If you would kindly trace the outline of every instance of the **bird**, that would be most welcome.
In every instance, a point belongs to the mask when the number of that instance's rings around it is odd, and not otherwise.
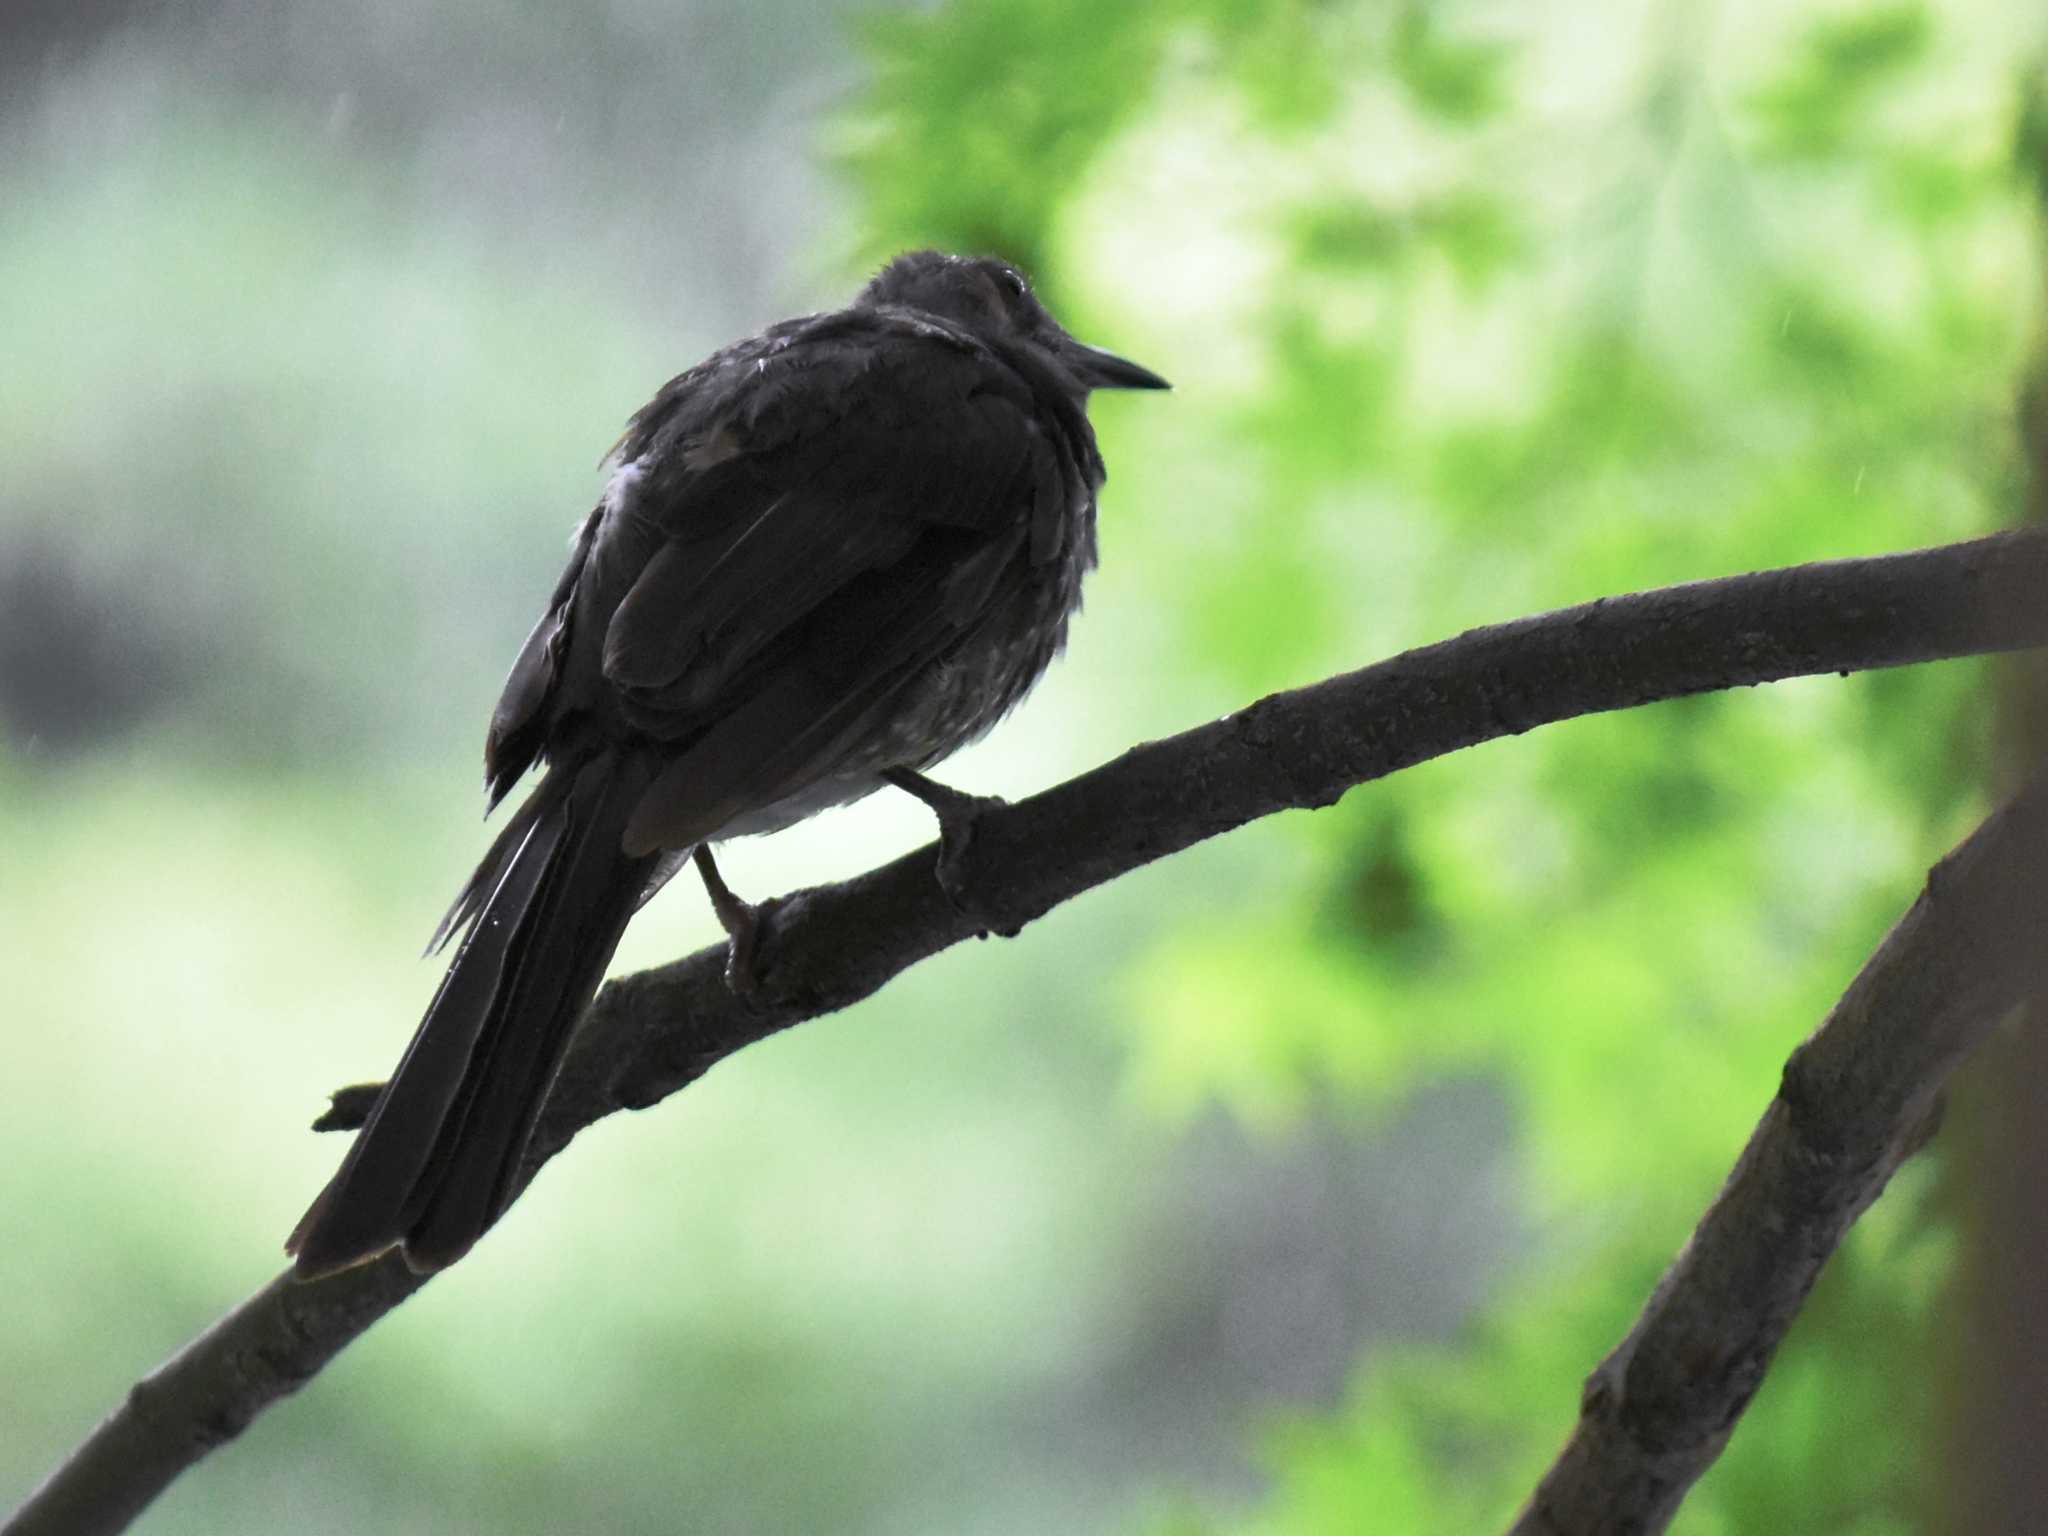
[[[725,347],[664,385],[631,420],[601,467],[608,475],[545,610],[518,652],[486,732],[484,785],[492,811],[532,769],[541,772],[448,910],[429,950],[461,940],[413,1038],[338,1168],[286,1242],[295,1278],[312,1280],[398,1250],[411,1270],[429,1274],[462,1259],[508,1205],[534,1125],[576,1027],[637,908],[686,863],[694,862],[729,940],[728,980],[750,987],[756,915],[719,877],[713,843],[778,830],[892,784],[924,800],[941,819],[940,881],[960,901],[956,854],[975,799],[925,777],[923,771],[987,732],[1023,699],[1062,648],[1097,553],[1097,502],[1107,474],[1086,410],[1093,390],[1169,388],[1147,367],[1076,340],[1051,316],[1013,263],[919,249],[890,260],[845,309],[791,318]]]

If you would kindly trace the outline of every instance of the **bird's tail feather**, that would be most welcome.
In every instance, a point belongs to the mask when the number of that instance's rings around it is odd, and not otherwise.
[[[302,1279],[329,1273],[401,1244],[415,1269],[436,1270],[459,1259],[505,1208],[532,1129],[578,1019],[593,995],[642,894],[653,859],[628,857],[621,847],[625,824],[650,775],[637,760],[606,754],[579,764],[559,764],[541,783],[500,839],[457,906],[468,905],[468,930],[404,1057],[336,1175],[301,1220],[287,1245]]]

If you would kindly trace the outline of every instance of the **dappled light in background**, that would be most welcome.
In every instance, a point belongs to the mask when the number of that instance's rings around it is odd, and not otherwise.
[[[1450,6],[971,0],[936,6],[236,4],[25,10],[0,72],[0,954],[11,995],[1,1376],[10,1382],[0,1475],[23,1490],[144,1370],[279,1267],[281,1238],[336,1156],[303,1128],[330,1089],[386,1069],[438,975],[412,957],[483,844],[477,762],[489,706],[624,419],[664,377],[782,313],[844,302],[874,260],[921,243],[1013,256],[1076,334],[1159,367],[1173,396],[1104,403],[1103,559],[1067,657],[1019,716],[947,770],[964,788],[1018,795],[1251,699],[1490,621],[1664,582],[1942,542],[2011,522],[2021,499],[2013,416],[2034,341],[2041,256],[2024,105],[2039,24],[1994,4]],[[1675,702],[1492,743],[1177,857],[1031,928],[921,966],[868,1005],[746,1052],[674,1102],[586,1134],[479,1249],[167,1498],[140,1529],[1272,1532],[1490,1529],[1504,1521],[1566,1432],[1580,1379],[1628,1325],[1776,1086],[1779,1065],[1992,790],[1987,667],[1949,664]],[[1917,1165],[1850,1238],[1737,1437],[1675,1527],[1690,1532],[1904,1532],[1929,1495],[1931,1315],[1956,1244]],[[730,853],[735,886],[761,895],[852,873],[930,836],[924,811],[885,798]],[[628,933],[622,970],[711,942],[702,896],[680,881]]]

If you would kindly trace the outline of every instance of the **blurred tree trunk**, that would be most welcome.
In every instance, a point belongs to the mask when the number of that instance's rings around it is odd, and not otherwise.
[[[2048,1275],[2048,1208],[2042,1171],[2048,1154],[2048,1021],[2038,1003],[2016,1031],[1983,1057],[1952,1109],[1948,1167],[1964,1248],[1948,1304],[1952,1350],[1951,1410],[1940,1464],[1929,1484],[1943,1498],[1931,1527],[1945,1536],[2004,1536],[2044,1528],[2048,1513],[2048,1306],[2044,1306],[2043,1277]]]
[[[1952,1370],[1945,1454],[1928,1487],[1944,1497],[1930,1528],[1950,1536],[1989,1536],[2048,1529],[2048,1007],[2039,998],[1960,1084],[1951,1118],[1949,1177],[1963,1248],[1949,1304]],[[2036,651],[1999,661],[1991,798],[2008,796],[2048,754],[2048,659]],[[2017,411],[2023,474],[2022,517],[2030,525],[2048,525],[2048,321],[2037,321],[2035,354]],[[2021,135],[2020,168],[2036,188],[2041,291],[2048,296],[2048,138],[2042,134],[2045,81],[2039,81]]]

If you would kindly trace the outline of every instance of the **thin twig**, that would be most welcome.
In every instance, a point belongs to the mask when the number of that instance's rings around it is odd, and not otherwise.
[[[976,914],[991,927],[1016,930],[1074,896],[1193,844],[1279,810],[1327,806],[1356,785],[1490,739],[1577,716],[1802,675],[1852,671],[2048,645],[2048,536],[2013,533],[1909,554],[1811,565],[1613,598],[1475,631],[1309,687],[1271,696],[1209,725],[1135,748],[1096,770],[979,819],[967,861]],[[906,968],[977,932],[932,876],[937,849],[926,847],[848,882],[802,892],[774,906],[761,934],[759,997],[743,1003],[725,986],[717,948],[608,984],[586,1017],[538,1128],[526,1178],[596,1118],[661,1101],[746,1044],[865,998]],[[0,1536],[103,1536],[123,1529],[178,1473],[233,1436],[421,1284],[392,1256],[310,1284],[274,1281],[141,1384],[14,1515]]]

